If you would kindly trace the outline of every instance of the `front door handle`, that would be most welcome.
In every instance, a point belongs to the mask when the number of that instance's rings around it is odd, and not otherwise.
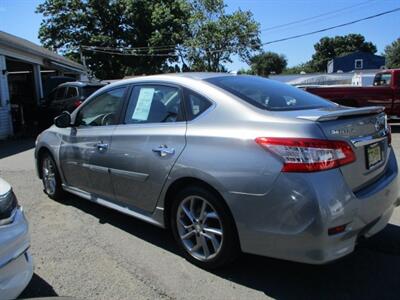
[[[104,151],[108,149],[108,144],[101,142],[100,142],[95,145],[98,150],[100,151]]]
[[[169,148],[165,145],[160,145],[159,147],[155,148],[152,149],[153,152],[160,153],[158,154],[162,157],[164,157],[168,155],[173,155],[175,153],[175,149],[173,148]]]

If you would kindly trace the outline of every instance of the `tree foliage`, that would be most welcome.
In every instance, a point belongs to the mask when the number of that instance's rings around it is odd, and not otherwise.
[[[259,25],[254,21],[250,12],[237,11],[227,15],[223,0],[45,0],[37,8],[37,12],[43,15],[38,37],[44,46],[75,60],[80,61],[80,50],[84,51],[88,67],[98,78],[120,78],[126,75],[194,70],[203,71],[224,71],[223,63],[231,62],[232,55],[237,55],[245,61],[259,48]],[[82,46],[97,47],[83,50]],[[138,47],[142,49],[130,50],[125,49]]]
[[[192,70],[201,71],[224,71],[224,64],[232,61],[232,56],[237,55],[243,60],[248,62],[252,54],[260,49],[259,24],[253,20],[252,12],[239,10],[230,14],[226,13],[225,8],[224,0],[192,0],[189,5],[192,13],[189,22],[190,34],[184,44],[186,48],[186,57]]]
[[[284,55],[282,55],[272,52],[266,52],[253,56],[250,60],[251,70],[253,74],[268,77],[272,73],[281,74],[287,65],[287,61]]]
[[[155,47],[136,51],[135,56],[111,54],[106,51],[100,52],[93,52],[88,50],[84,52],[87,64],[98,78],[120,78],[125,75],[149,73],[157,73],[170,68],[172,63],[177,62],[177,57],[169,54],[174,52],[175,45],[182,44],[188,32],[188,27],[186,21],[190,16],[187,3],[182,0],[94,0],[46,0],[37,7],[37,12],[43,14],[43,18],[39,32],[39,38],[44,46],[79,61],[79,51],[81,46],[87,46],[106,47],[111,49],[120,48]],[[167,48],[161,49],[154,46],[169,45],[172,50]],[[157,56],[151,55],[157,52]],[[121,54],[128,54],[122,51]]]
[[[314,45],[315,52],[312,57],[310,62],[315,72],[325,72],[327,68],[328,61],[336,57],[351,53],[356,51],[360,51],[367,52],[373,54],[377,52],[376,46],[371,42],[366,42],[364,36],[359,34],[351,34],[343,36],[338,36],[331,38],[327,37],[321,38],[319,42]]]
[[[305,73],[311,73],[315,72],[315,68],[312,66],[310,62],[305,62],[307,63],[301,63],[295,66],[287,68],[282,72],[285,74],[300,74],[304,72]]]
[[[384,53],[386,60],[386,66],[389,68],[400,68],[400,38],[399,38],[389,45],[385,47]]]

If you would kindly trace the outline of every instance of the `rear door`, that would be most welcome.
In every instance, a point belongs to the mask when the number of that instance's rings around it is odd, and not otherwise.
[[[162,188],[171,169],[184,148],[186,143],[185,135],[186,131],[186,123],[183,108],[183,94],[181,88],[177,86],[158,83],[152,84],[142,84],[133,86],[124,118],[124,124],[117,126],[114,132],[110,153],[112,157],[110,172],[117,201],[129,207],[137,208],[147,212],[153,212]]]

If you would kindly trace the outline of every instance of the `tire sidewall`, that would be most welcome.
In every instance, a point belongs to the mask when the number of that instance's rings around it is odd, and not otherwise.
[[[194,187],[188,187],[177,193],[174,198],[172,203],[170,215],[170,226],[173,236],[185,258],[189,261],[198,266],[205,269],[214,269],[227,264],[236,258],[239,251],[239,247],[236,230],[233,220],[226,205],[220,197],[216,196],[215,193],[202,187],[192,186]],[[220,219],[224,234],[220,252],[215,258],[205,262],[194,257],[189,254],[182,242],[178,232],[176,219],[177,215],[177,211],[180,203],[189,196],[199,196],[207,200],[213,207],[216,211]]]
[[[56,200],[60,200],[62,196],[63,192],[61,184],[61,180],[59,174],[57,165],[54,159],[50,153],[46,153],[42,155],[40,162],[41,172],[43,172],[43,164],[46,159],[50,159],[52,162],[54,166],[55,170],[55,174],[56,186],[55,190],[53,194],[51,194],[46,191],[43,173],[42,176],[42,182],[44,190],[44,191],[49,198]]]

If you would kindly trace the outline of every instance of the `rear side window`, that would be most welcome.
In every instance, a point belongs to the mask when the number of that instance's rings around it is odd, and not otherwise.
[[[125,124],[152,123],[162,123],[183,121],[183,116],[181,107],[182,97],[180,89],[175,87],[156,85],[144,85],[140,86],[135,86],[132,91],[128,106],[127,112],[125,118]]]
[[[188,121],[195,119],[196,117],[200,115],[209,108],[212,104],[211,102],[198,94],[193,92],[189,90],[186,90],[185,93],[186,103],[185,101],[186,106],[187,116],[186,116]]]
[[[235,95],[245,101],[259,108],[267,110],[276,111],[296,110],[335,106],[336,104],[286,84],[271,80],[255,76],[227,76],[225,77],[216,77],[207,79],[207,81]]]

